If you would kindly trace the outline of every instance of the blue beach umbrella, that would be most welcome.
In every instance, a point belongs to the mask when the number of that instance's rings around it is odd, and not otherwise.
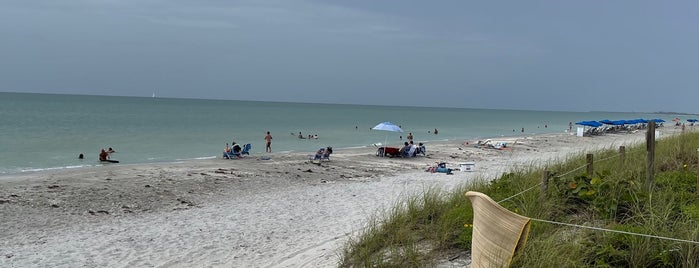
[[[692,122],[693,123],[699,121],[699,120],[695,119],[687,119],[688,122]]]
[[[375,130],[379,130],[393,132],[401,132],[402,134],[403,130],[400,127],[390,122],[382,122],[371,129]],[[384,149],[385,147],[387,142],[387,138],[388,134],[386,134],[386,136],[384,144]]]
[[[371,129],[375,130],[379,130],[395,132],[403,132],[401,128],[398,126],[390,122],[382,122]]]
[[[624,120],[625,122],[625,124],[636,124],[638,123],[637,119],[632,119],[630,120]]]
[[[581,122],[577,122],[574,124],[580,125],[593,127],[597,127],[602,126],[602,123],[601,123],[597,121],[579,121]]]

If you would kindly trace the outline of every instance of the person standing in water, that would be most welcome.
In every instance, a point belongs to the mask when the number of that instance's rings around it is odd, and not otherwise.
[[[272,137],[270,133],[270,131],[267,131],[266,135],[264,139],[266,140],[266,152],[271,153],[271,147]]]
[[[99,156],[99,160],[101,161],[105,161],[109,160],[109,154],[104,150],[106,149],[102,148],[100,153]]]

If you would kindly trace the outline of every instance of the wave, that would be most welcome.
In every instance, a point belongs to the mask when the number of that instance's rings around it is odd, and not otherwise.
[[[20,173],[31,172],[37,172],[54,170],[71,169],[81,168],[97,166],[95,165],[72,165],[70,166],[53,167],[43,168],[28,168],[22,169],[21,168]],[[11,173],[13,172],[0,172],[0,173],[7,174]]]

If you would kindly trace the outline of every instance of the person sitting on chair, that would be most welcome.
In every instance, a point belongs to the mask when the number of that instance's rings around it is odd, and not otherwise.
[[[324,148],[320,148],[316,153],[314,157],[315,160],[321,159],[324,156],[325,152],[326,149]]]
[[[229,159],[229,156],[231,152],[231,150],[228,143],[226,143],[226,145],[223,151],[223,158],[228,159]]]
[[[409,146],[408,151],[407,153],[408,157],[413,157],[417,156],[418,147],[416,146],[412,140],[409,142]]]
[[[241,154],[242,149],[241,146],[234,141],[232,147],[231,145],[231,149],[232,155],[234,155],[239,157],[243,156]]]
[[[332,154],[332,147],[328,147],[324,148],[320,148],[316,153],[314,157],[314,161],[315,160],[329,159],[329,155]]]
[[[408,153],[410,149],[410,146],[408,142],[404,142],[404,146],[399,149],[399,152],[402,157],[407,157],[409,156]]]

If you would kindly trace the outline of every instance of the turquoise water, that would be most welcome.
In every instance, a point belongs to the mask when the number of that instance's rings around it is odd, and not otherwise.
[[[313,151],[320,147],[329,146],[336,148],[365,147],[377,143],[399,144],[411,131],[416,141],[455,140],[473,140],[479,138],[559,132],[565,132],[569,123],[584,120],[648,118],[662,118],[668,121],[675,116],[632,113],[526,111],[506,110],[379,106],[267,102],[127,97],[6,93],[0,93],[0,174],[6,174],[51,169],[73,168],[100,165],[97,158],[100,148],[112,147],[118,152],[111,157],[125,164],[175,161],[219,157],[226,142],[252,143],[252,156],[264,154],[264,137],[267,130],[273,135],[272,152]],[[404,133],[371,130],[377,123],[390,121],[403,127]],[[297,139],[298,132],[319,135],[318,139]],[[77,158],[80,153],[86,154],[82,161]],[[438,135],[432,134],[436,127],[439,131]]]

